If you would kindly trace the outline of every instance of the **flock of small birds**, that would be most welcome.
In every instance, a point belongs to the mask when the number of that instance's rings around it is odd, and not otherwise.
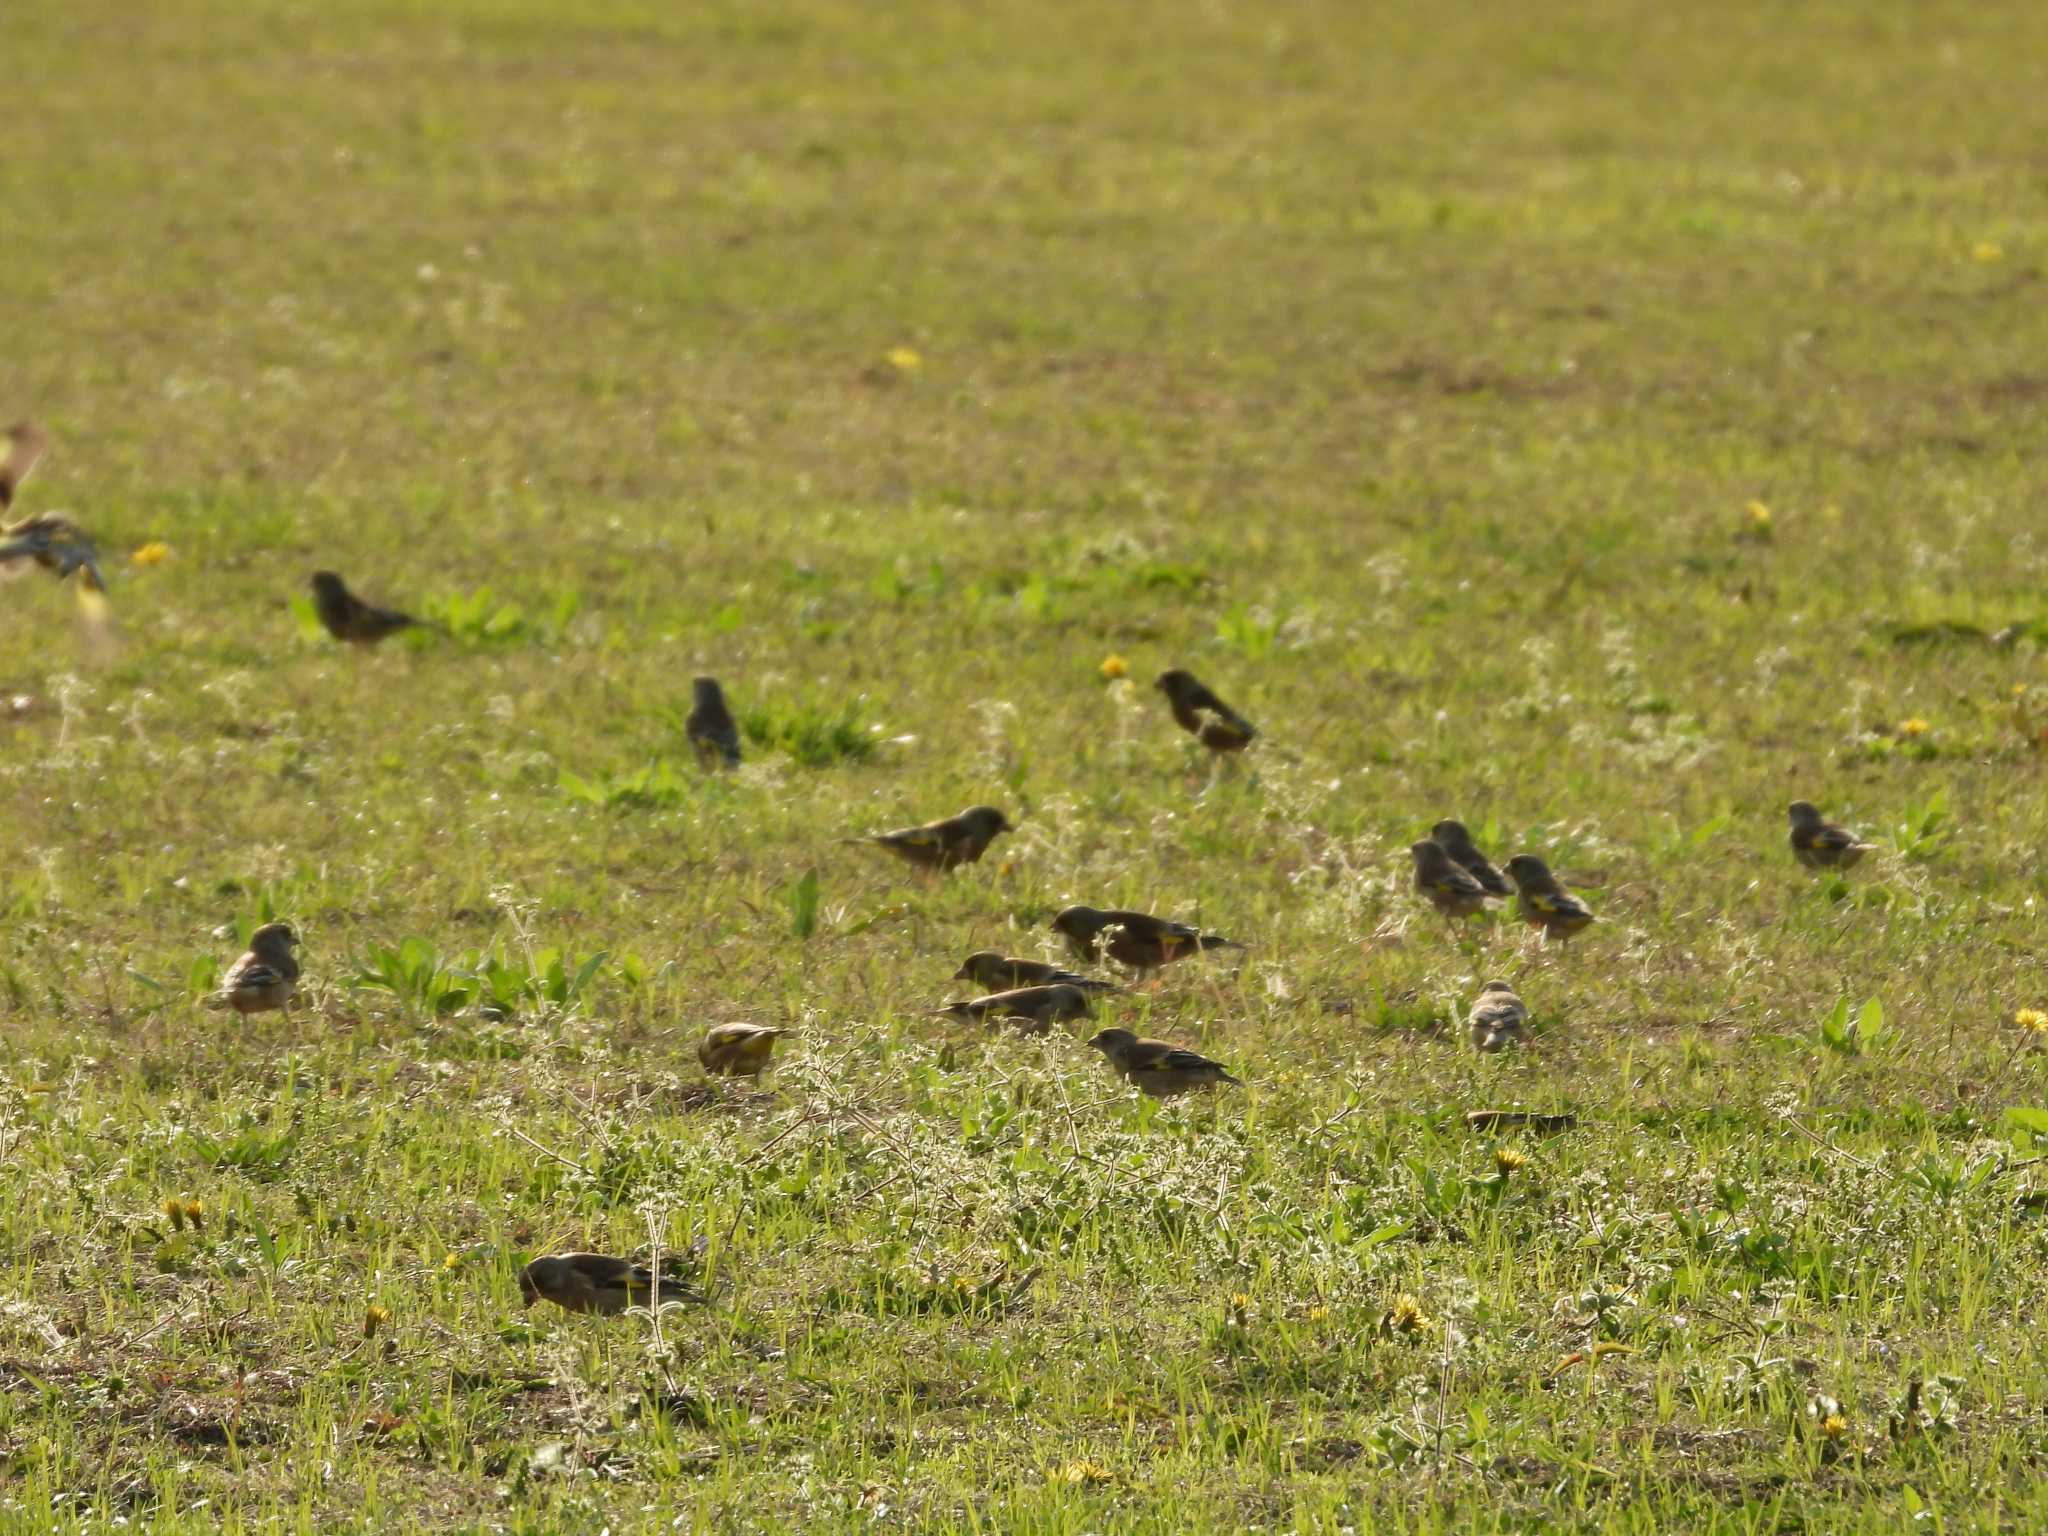
[[[1596,914],[1533,853],[1515,854],[1499,868],[1478,848],[1463,822],[1444,818],[1411,847],[1415,889],[1451,924],[1468,923],[1492,902],[1512,898],[1541,943],[1568,941],[1594,923]],[[1126,990],[1123,983],[1047,961],[983,950],[968,955],[953,976],[985,990],[934,1012],[969,1022],[1017,1021],[1025,1034],[1048,1034],[1055,1023],[1092,1018],[1103,998]],[[1191,956],[1247,949],[1243,942],[1152,913],[1072,904],[1050,922],[1080,966],[1115,962],[1137,986]],[[573,1313],[615,1314],[674,1296],[675,1283],[626,1258],[569,1252],[532,1260],[518,1276],[524,1302],[547,1299]],[[0,580],[40,567],[59,582],[72,578],[89,623],[106,623],[105,585],[93,541],[63,514],[47,513],[0,525]],[[1242,1081],[1221,1064],[1182,1044],[1107,1026],[1086,1041],[1118,1076],[1149,1097],[1165,1098]],[[928,823],[845,840],[879,848],[934,877],[979,862],[997,837],[1015,829],[1000,808],[980,804]],[[292,926],[273,921],[254,930],[247,951],[233,961],[204,1006],[246,1015],[289,1010],[302,975]],[[1250,721],[1191,673],[1176,667],[1155,680],[1176,724],[1215,755],[1243,753],[1259,734]],[[333,639],[362,648],[430,622],[359,598],[333,571],[318,571],[310,579],[315,613]],[[735,770],[742,758],[740,733],[718,680],[695,678],[685,736],[706,771]],[[712,1026],[698,1046],[699,1063],[712,1075],[759,1078],[786,1030],[740,1021]],[[1789,806],[1790,847],[1800,865],[1846,871],[1873,848],[1803,799]],[[1526,1040],[1530,1011],[1507,980],[1484,984],[1465,1020],[1473,1048],[1490,1055]],[[48,445],[39,425],[20,421],[0,440],[0,519]],[[1465,1117],[1474,1129],[1564,1130],[1572,1117],[1481,1109]]]

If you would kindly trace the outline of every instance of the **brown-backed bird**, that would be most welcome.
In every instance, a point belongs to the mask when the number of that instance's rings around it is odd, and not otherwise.
[[[877,845],[920,867],[944,871],[979,861],[996,835],[1014,830],[1001,811],[986,805],[970,808],[954,816],[920,826],[854,839]]]
[[[519,1273],[519,1285],[526,1308],[545,1298],[572,1313],[616,1315],[634,1306],[648,1306],[656,1299],[657,1289],[665,1299],[673,1294],[675,1288],[660,1284],[651,1268],[624,1258],[581,1252],[532,1259]]]
[[[257,928],[251,937],[249,949],[235,960],[221,979],[218,989],[204,1000],[206,1008],[218,1010],[230,1009],[244,1015],[289,1008],[302,970],[293,952],[299,942],[289,923],[273,922]]]
[[[718,680],[708,677],[699,677],[693,680],[693,704],[685,723],[685,734],[703,767],[737,768],[741,760],[741,746],[738,728],[728,708]]]
[[[713,1026],[699,1045],[697,1054],[704,1069],[711,1074],[758,1077],[768,1064],[776,1042],[787,1032],[781,1029],[742,1022],[731,1022]]]
[[[1546,939],[1553,933],[1565,940],[1592,923],[1596,919],[1590,908],[1561,884],[1539,856],[1524,854],[1510,858],[1505,871],[1516,888],[1524,921],[1542,930]]]
[[[1463,823],[1454,819],[1444,819],[1432,828],[1431,839],[1444,849],[1453,861],[1476,879],[1487,895],[1504,899],[1513,894],[1513,888],[1505,876],[1475,847],[1470,833]]]
[[[1471,1041],[1475,1049],[1483,1053],[1493,1053],[1522,1040],[1528,1016],[1526,1007],[1509,983],[1498,979],[1487,982],[1467,1014]]]
[[[1468,919],[1484,908],[1487,892],[1475,877],[1452,859],[1449,853],[1432,838],[1411,844],[1415,885],[1448,920]]]
[[[1163,1098],[1222,1083],[1243,1086],[1223,1065],[1187,1048],[1166,1041],[1140,1037],[1126,1028],[1108,1028],[1095,1035],[1086,1043],[1101,1052],[1117,1072],[1149,1096]]]
[[[1085,961],[1097,963],[1105,950],[1112,959],[1143,974],[1202,951],[1221,948],[1244,949],[1243,944],[1216,934],[1205,934],[1191,925],[1136,911],[1095,909],[1084,905],[1073,905],[1059,912],[1050,925],[1065,936],[1074,952]]]
[[[1850,868],[1875,846],[1860,840],[1843,826],[1825,819],[1814,804],[1802,800],[1793,802],[1789,807],[1790,830],[1789,841],[1798,863],[1810,868]]]
[[[1085,976],[1049,962],[1001,955],[998,951],[986,950],[969,954],[952,978],[958,980],[971,980],[993,991],[1059,983],[1100,991],[1119,991],[1114,983],[1104,979]]]
[[[362,645],[372,645],[401,630],[418,626],[423,622],[406,613],[369,604],[352,593],[340,576],[332,571],[318,571],[310,579],[317,616],[328,633],[337,640]]]
[[[985,1021],[996,1018],[1014,1018],[1029,1021],[1032,1033],[1044,1033],[1054,1021],[1091,1016],[1093,1009],[1093,995],[1087,987],[1066,983],[1055,983],[1017,988],[947,1005],[937,1011],[959,1019]]]
[[[1161,674],[1154,684],[1168,699],[1174,718],[1183,729],[1196,736],[1205,747],[1220,753],[1243,751],[1257,734],[1255,728],[1191,673],[1181,669],[1172,669]]]

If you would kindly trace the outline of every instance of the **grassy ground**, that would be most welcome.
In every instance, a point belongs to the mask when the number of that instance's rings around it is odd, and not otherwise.
[[[42,417],[55,445],[23,504],[72,510],[113,555],[118,646],[94,654],[46,580],[6,588],[0,738],[0,1528],[1022,1529],[1031,1531],[2035,1529],[2048,1519],[2048,1177],[2048,1068],[2014,1011],[2048,1003],[2039,947],[2048,321],[2043,11],[2026,3],[1653,6],[981,6],[392,0],[214,6],[78,0],[9,17],[0,415]],[[1134,1100],[1076,1040],[984,1036],[927,1015],[970,947],[1052,953],[1044,920],[1068,900],[1157,906],[1253,940],[1243,968],[1197,960],[1114,1012],[1231,1062],[1252,1087],[1165,1109]],[[1498,852],[1545,851],[1604,919],[1567,953],[1536,954],[1504,919],[1458,944],[1407,888],[1407,842],[1457,812]],[[680,1255],[711,1303],[615,1323],[517,1311],[516,1267],[565,1245]],[[296,1020],[230,1023],[196,1005],[251,923],[281,914],[306,936],[310,1003]],[[925,884],[837,838],[990,799],[1021,821],[984,866]],[[316,565],[448,619],[450,637],[343,655],[291,605]],[[1172,662],[1201,671],[1265,730],[1238,770],[1212,777],[1144,684]],[[678,733],[696,671],[718,673],[763,735],[736,780],[701,778]],[[1883,843],[1847,883],[1809,878],[1783,848],[1783,804],[1804,795]],[[703,1083],[693,1041],[726,1017],[796,1027],[760,1092]],[[1453,1022],[1491,974],[1515,977],[1544,1027],[1530,1049],[1478,1061]],[[1466,1109],[1572,1110],[1581,1127],[1551,1139],[1467,1135]]]

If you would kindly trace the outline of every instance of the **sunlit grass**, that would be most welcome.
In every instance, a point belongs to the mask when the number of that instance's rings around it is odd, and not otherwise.
[[[117,631],[96,647],[41,572],[0,589],[0,1167],[0,1528],[1317,1530],[2030,1529],[2042,1522],[2038,1305],[2048,1288],[2048,995],[2041,984],[2044,372],[2041,15],[1756,8],[967,8],[399,2],[321,7],[33,7],[9,21],[2,419],[42,418],[53,447],[19,505],[72,514],[102,549]],[[1249,1087],[1169,1104],[1136,1097],[1072,1034],[1033,1039],[936,1018],[970,949],[1065,959],[1048,922],[1070,902],[1156,908],[1251,942],[1103,1003],[1104,1016],[1225,1060]],[[1454,934],[1411,890],[1407,845],[1453,814],[1495,855],[1540,852],[1600,918],[1565,950],[1499,911]],[[710,1301],[610,1323],[517,1306],[527,1257],[582,1246],[663,1259]],[[199,1007],[257,923],[282,916],[305,938],[301,1006],[239,1022]],[[981,864],[939,880],[843,839],[990,802],[1017,823]],[[433,623],[366,653],[328,640],[302,594],[319,567]],[[1188,667],[1259,724],[1251,750],[1219,764],[1173,725],[1151,679]],[[680,729],[696,675],[720,677],[745,735],[738,772],[699,770]],[[1807,797],[1875,846],[1844,875],[1794,865],[1784,807]],[[788,1029],[760,1082],[704,1079],[695,1043],[727,1019]],[[1465,1044],[1464,1008],[1497,975],[1529,1002],[1531,1043],[1481,1060]],[[1486,1108],[1564,1118],[1468,1130]]]

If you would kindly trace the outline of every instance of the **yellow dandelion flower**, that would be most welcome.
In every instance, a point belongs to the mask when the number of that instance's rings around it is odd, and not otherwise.
[[[2036,1032],[2048,1032],[2048,1011],[2035,1008],[2022,1008],[2013,1015],[2013,1022],[2021,1028]]]
[[[206,1208],[203,1202],[195,1200],[189,1200],[183,1203],[183,1213],[187,1221],[191,1223],[195,1228],[203,1228]]]
[[[1751,526],[1758,529],[1768,529],[1774,520],[1771,510],[1763,501],[1751,499],[1746,506],[1746,516]]]
[[[366,1307],[363,1325],[363,1338],[372,1338],[383,1325],[389,1323],[392,1317],[390,1309],[380,1305],[372,1304]]]
[[[1913,717],[1900,722],[1896,730],[1900,736],[1911,739],[1919,737],[1927,733],[1931,728],[1929,722],[1923,718]]]
[[[183,1204],[176,1196],[164,1198],[161,1209],[173,1225],[174,1230],[182,1230],[185,1224]]]
[[[1318,1305],[1308,1309],[1306,1316],[1307,1320],[1313,1323],[1322,1323],[1328,1321],[1331,1315],[1330,1310],[1327,1306]]]
[[[457,1253],[451,1251],[445,1255],[442,1266],[444,1271],[453,1271],[460,1267],[461,1259]]]
[[[1111,1475],[1107,1468],[1092,1460],[1070,1460],[1060,1467],[1055,1475],[1056,1480],[1070,1484],[1100,1484],[1109,1482]]]
[[[1972,246],[1971,259],[1980,264],[1994,264],[2004,260],[2005,253],[2001,245],[1990,241],[1981,241]]]
[[[1128,664],[1121,655],[1111,654],[1102,661],[1099,668],[1101,675],[1108,680],[1119,679],[1128,676]]]
[[[907,346],[898,346],[889,350],[885,355],[885,359],[891,367],[902,373],[913,373],[923,368],[924,360],[919,352]]]
[[[1381,1327],[1383,1332],[1398,1333],[1411,1336],[1425,1331],[1432,1326],[1432,1321],[1414,1296],[1402,1292],[1396,1296],[1382,1319]]]
[[[1837,1440],[1848,1432],[1850,1426],[1845,1416],[1839,1413],[1830,1413],[1821,1419],[1818,1428],[1822,1437],[1828,1440]]]
[[[1237,1292],[1232,1294],[1231,1303],[1233,1307],[1240,1309],[1248,1307],[1251,1299],[1247,1293]]]
[[[1504,1176],[1511,1175],[1527,1165],[1528,1159],[1525,1154],[1511,1147],[1497,1148],[1495,1155],[1496,1166],[1500,1174]]]
[[[132,563],[139,566],[154,566],[162,563],[170,553],[170,546],[162,541],[151,541],[139,547],[133,551],[130,558]]]

